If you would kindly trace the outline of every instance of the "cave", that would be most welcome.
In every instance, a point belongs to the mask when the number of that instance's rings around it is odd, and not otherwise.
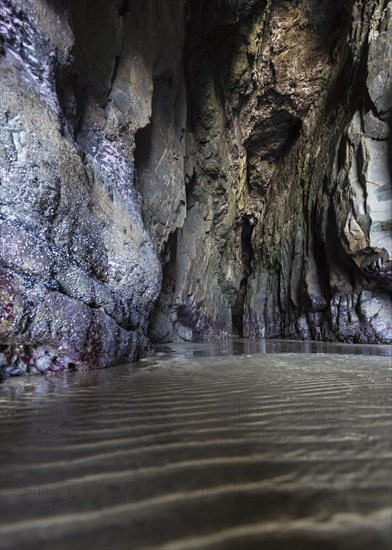
[[[388,399],[392,334],[392,156],[390,128],[392,113],[392,0],[45,0],[0,0],[0,389],[3,438],[0,492],[4,509],[1,538],[7,548],[260,548],[389,548]]]
[[[256,219],[252,214],[246,214],[241,221],[241,257],[243,269],[243,278],[242,278],[231,309],[232,317],[233,334],[237,334],[239,336],[243,337],[243,328],[244,306],[247,289],[247,282],[252,270],[252,259],[253,253],[251,239]]]
[[[383,4],[359,14],[359,1],[342,5],[323,0],[318,10],[311,1],[285,2],[175,0],[171,2],[101,0],[94,10],[92,1],[2,1],[3,120],[2,219],[3,336],[7,351],[2,369],[5,374],[41,373],[74,364],[82,368],[111,365],[140,357],[162,343],[223,339],[236,336],[388,344],[392,342],[391,313],[391,263],[390,83],[383,67],[387,63],[389,30]],[[169,274],[163,259],[175,234],[176,248]],[[69,317],[83,319],[77,326],[69,321]],[[155,319],[167,326],[154,329]],[[353,37],[362,24],[361,39]],[[249,226],[250,215],[258,222]]]

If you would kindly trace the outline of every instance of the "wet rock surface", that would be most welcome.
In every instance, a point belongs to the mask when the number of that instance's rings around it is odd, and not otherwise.
[[[0,178],[1,360],[8,373],[99,367],[133,359],[156,343],[225,337],[233,332],[250,337],[281,337],[363,343],[392,342],[391,309],[392,270],[391,209],[391,61],[392,3],[385,0],[337,2],[227,0],[216,5],[205,0],[131,1],[1,0]]]
[[[47,2],[36,0],[19,2],[5,0],[1,5],[3,49],[0,61],[2,74],[1,119],[1,230],[0,257],[5,285],[2,289],[3,312],[1,330],[5,364],[12,373],[54,370],[71,367],[94,368],[134,359],[148,344],[145,334],[149,314],[158,296],[161,283],[161,267],[157,248],[143,223],[142,199],[135,186],[135,137],[138,130],[149,123],[153,90],[153,72],[165,46],[181,60],[182,38],[176,35],[177,43],[162,35],[146,45],[142,37],[153,34],[157,22],[154,3],[139,3],[137,20],[123,2]],[[181,5],[176,1],[172,19],[168,11],[164,29],[181,24]]]
[[[307,2],[265,2],[260,10],[260,3],[237,2],[238,11],[227,1],[217,11],[206,2],[190,2],[191,14],[185,52],[189,96],[186,157],[187,217],[168,249],[164,262],[164,286],[152,323],[151,334],[164,340],[200,338],[234,332],[253,337],[283,337],[350,342],[391,342],[391,177],[389,127],[391,113],[389,80],[391,3],[377,2],[361,11],[359,2],[343,4],[324,0],[319,7]],[[193,26],[203,31],[192,34]]]

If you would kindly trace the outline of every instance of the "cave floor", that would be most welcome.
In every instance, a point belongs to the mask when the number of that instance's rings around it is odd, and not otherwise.
[[[4,380],[0,385],[1,407],[1,549],[117,549],[168,548],[181,550],[258,548],[271,549],[389,549],[391,544],[391,348],[386,346],[352,346],[278,342],[254,342],[237,339],[217,344],[178,344],[175,354],[145,359],[137,363],[97,371]]]

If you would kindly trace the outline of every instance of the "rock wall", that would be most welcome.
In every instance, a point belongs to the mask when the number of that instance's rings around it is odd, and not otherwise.
[[[179,191],[183,151],[179,127],[185,128],[185,100],[182,55],[184,35],[184,2],[141,1],[137,2],[84,0],[64,2],[37,0],[1,0],[1,51],[1,235],[0,244],[2,312],[1,325],[2,362],[10,373],[52,371],[77,367],[93,368],[135,359],[140,351],[148,345],[145,335],[148,318],[160,291],[162,273],[158,248],[148,230],[148,211],[158,197],[149,193],[151,184],[144,172],[140,180],[140,194],[135,185],[135,149],[138,133],[152,124],[155,139],[152,154],[163,156],[161,192],[169,200],[161,209],[161,217],[172,218],[165,228],[155,232],[162,239],[180,223],[183,199]],[[179,99],[171,112],[162,108],[154,118],[154,112],[165,94],[163,90],[166,80],[171,96]],[[168,181],[163,173],[176,167]],[[166,134],[164,124],[170,128],[170,138]]]
[[[391,80],[391,16],[392,4],[385,2],[354,2],[352,6],[352,20],[342,45],[330,46],[321,78],[318,97],[302,120],[301,132],[270,184],[266,197],[267,208],[274,204],[275,212],[269,207],[255,233],[255,267],[249,285],[245,311],[246,334],[257,336],[277,336],[335,340],[347,342],[392,342],[392,314],[390,293],[392,288],[391,235],[391,144],[388,140],[392,93]]]
[[[212,334],[227,335],[233,331],[251,337],[281,337],[352,342],[392,342],[391,277],[391,146],[388,140],[391,111],[391,2],[286,1],[260,2],[248,0],[215,4],[197,0],[190,3],[191,14],[185,52],[188,93],[188,116],[186,158],[187,213],[183,227],[178,230],[164,265],[164,289],[153,317],[152,335],[163,340],[204,338]]]
[[[362,342],[391,342],[391,172],[390,124],[392,95],[391,1],[237,0],[0,0],[1,64],[0,105],[0,222],[1,362],[7,373],[56,371],[68,368],[94,368],[134,359],[154,342],[227,336],[233,332],[252,337],[290,337]]]

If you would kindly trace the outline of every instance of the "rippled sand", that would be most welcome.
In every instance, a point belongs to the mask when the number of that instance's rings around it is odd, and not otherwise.
[[[390,348],[383,346],[352,347],[273,343],[262,344],[237,341],[220,347],[193,344],[178,346],[175,354],[101,371],[3,381],[1,385],[1,549],[140,549],[144,548],[193,549],[361,549],[388,550],[391,546],[391,384],[392,370]]]

